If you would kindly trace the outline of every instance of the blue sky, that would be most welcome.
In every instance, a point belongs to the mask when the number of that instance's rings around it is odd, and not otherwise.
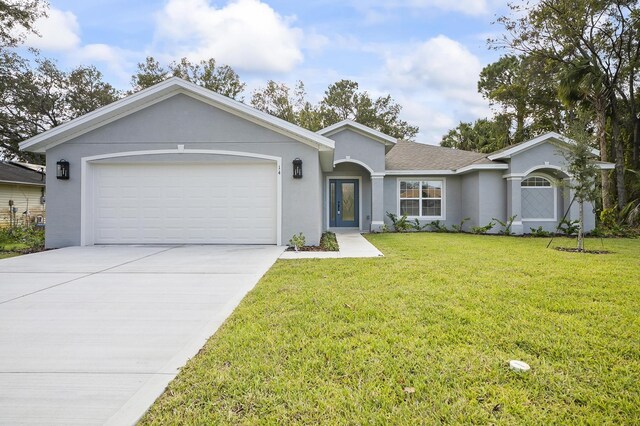
[[[212,57],[233,67],[248,85],[245,99],[249,99],[252,90],[263,85],[269,79],[291,84],[301,79],[306,85],[310,100],[318,101],[329,84],[343,78],[358,81],[360,88],[375,96],[389,94],[404,107],[402,118],[420,127],[419,142],[437,144],[444,133],[462,121],[471,121],[491,114],[488,104],[476,91],[477,76],[482,67],[496,60],[500,53],[488,49],[485,42],[487,37],[500,31],[499,26],[490,24],[497,16],[506,12],[506,2],[494,0],[340,0],[299,1],[269,0],[50,0],[49,16],[37,23],[41,37],[30,36],[26,44],[39,48],[44,56],[55,58],[63,68],[93,64],[104,73],[106,81],[121,89],[127,89],[138,62],[151,55],[166,63],[184,56],[195,61]]]

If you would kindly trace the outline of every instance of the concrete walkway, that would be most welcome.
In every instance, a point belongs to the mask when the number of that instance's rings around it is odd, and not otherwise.
[[[299,259],[322,258],[363,258],[380,257],[384,255],[373,245],[367,240],[363,236],[359,230],[334,230],[339,247],[339,252],[302,252],[286,251],[279,257],[282,259]]]
[[[280,255],[285,248],[273,246],[95,246],[91,247],[72,247],[0,260],[0,425],[40,424],[45,425],[129,425],[135,423],[160,394],[189,358],[193,357]]]

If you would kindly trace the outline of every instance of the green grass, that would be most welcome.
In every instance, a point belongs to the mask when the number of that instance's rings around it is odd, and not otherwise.
[[[0,251],[0,259],[8,258],[13,257],[20,255],[20,253],[16,252],[6,252]]]
[[[548,239],[422,233],[370,235],[366,237],[385,253],[386,258],[278,261],[195,358],[191,360],[144,417],[141,424],[407,424],[476,423],[524,424],[640,424],[640,240],[604,240],[604,246],[614,254],[596,255],[545,250]],[[520,359],[532,365],[530,373],[514,373],[507,368],[509,359]],[[586,248],[602,249],[600,240],[589,240]],[[574,246],[575,240],[557,239],[555,245]]]

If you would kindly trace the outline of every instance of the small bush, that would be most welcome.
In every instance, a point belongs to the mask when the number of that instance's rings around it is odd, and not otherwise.
[[[406,232],[411,229],[412,229],[414,225],[408,221],[406,214],[398,218],[398,216],[392,213],[387,212],[387,216],[391,221],[395,231],[398,232]]]
[[[302,247],[305,245],[306,240],[302,232],[296,235],[295,236],[295,233],[289,241],[289,245],[290,247],[294,247],[295,251],[297,251]]]
[[[544,230],[542,226],[537,227],[539,228],[530,228],[531,231],[530,234],[533,237],[550,237],[552,233],[545,230]]]
[[[339,247],[337,241],[335,233],[331,232],[326,232],[322,234],[320,242],[320,246],[322,250],[327,251],[339,251]]]
[[[612,229],[618,226],[618,216],[616,208],[608,208],[602,210],[599,215],[600,221],[600,225],[605,228]]]
[[[566,236],[570,236],[575,235],[578,233],[579,227],[579,220],[573,220],[563,219],[560,223],[558,229],[560,231]]]
[[[510,217],[509,217],[506,222],[504,222],[498,219],[494,218],[492,218],[493,220],[503,227],[503,229],[499,231],[499,234],[507,235],[511,235],[512,233],[511,229],[514,221],[517,216],[518,215],[514,215]]]
[[[467,217],[463,219],[462,220],[459,225],[455,224],[452,225],[452,227],[451,231],[454,232],[458,233],[463,232],[463,229],[464,223],[471,220],[471,218]]]
[[[487,224],[488,225],[482,226],[475,226],[471,227],[471,232],[475,234],[484,234],[491,230],[495,225],[496,224],[492,221]]]
[[[429,227],[432,232],[449,232],[449,229],[442,223],[438,220],[430,222],[427,226]]]

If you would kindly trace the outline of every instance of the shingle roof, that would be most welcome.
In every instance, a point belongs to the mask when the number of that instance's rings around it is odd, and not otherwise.
[[[45,185],[44,175],[30,168],[9,162],[0,162],[0,182],[8,182],[35,185]]]
[[[431,145],[406,141],[399,141],[396,145],[386,156],[386,170],[454,170],[472,164],[494,164],[497,163],[486,158],[488,154],[466,151]]]

